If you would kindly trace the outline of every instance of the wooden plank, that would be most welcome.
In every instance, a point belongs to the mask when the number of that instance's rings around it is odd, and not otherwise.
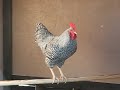
[[[16,85],[23,86],[33,84],[31,85],[36,84],[34,85],[39,84],[51,84],[52,83],[52,79],[32,79],[30,80],[12,80],[0,81],[0,86],[9,86]],[[112,83],[112,80],[115,79],[120,78],[120,74],[117,74],[113,75],[107,75],[95,76],[87,77],[73,78],[68,78],[67,82],[72,82],[87,81],[100,82],[111,83]],[[60,81],[60,83],[64,83],[64,81]],[[120,84],[120,82],[115,83],[118,84]],[[109,82],[106,81],[109,79]],[[54,82],[57,83],[57,81]],[[110,81],[111,79],[111,82]]]

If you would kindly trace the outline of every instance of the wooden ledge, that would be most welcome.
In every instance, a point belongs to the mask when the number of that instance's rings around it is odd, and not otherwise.
[[[120,81],[119,79],[119,82],[113,82],[114,80],[112,79],[118,79],[119,78],[120,79],[120,74],[114,74],[112,75],[105,75],[95,76],[87,77],[73,78],[68,78],[68,81],[66,82],[74,82],[87,81],[98,82],[109,83],[113,83],[120,84]],[[26,86],[29,85],[27,86],[31,85],[44,84],[51,84],[52,83],[52,79],[32,79],[30,80],[10,80],[0,81],[0,86],[11,86],[15,85],[22,86]],[[60,81],[60,83],[65,83],[62,81]],[[57,83],[57,81],[54,82]]]

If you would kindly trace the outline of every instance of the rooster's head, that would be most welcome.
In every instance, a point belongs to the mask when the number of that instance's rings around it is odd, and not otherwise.
[[[69,34],[70,32],[70,38],[73,40],[77,38],[76,25],[73,23],[71,23],[69,24],[70,28]]]

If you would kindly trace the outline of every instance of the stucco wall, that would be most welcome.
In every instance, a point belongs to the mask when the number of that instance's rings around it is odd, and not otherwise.
[[[60,35],[63,31],[69,27],[68,25],[71,21],[75,23],[76,23],[77,27],[78,39],[77,37],[78,43],[78,49],[76,53],[70,58],[66,62],[62,69],[67,77],[74,77],[87,76],[109,74],[113,74],[120,73],[120,39],[119,41],[120,35],[119,36],[120,30],[120,24],[119,26],[120,20],[120,1],[118,0],[25,0],[13,0],[13,74],[20,75],[36,76],[45,77],[50,77],[51,75],[50,71],[49,70],[46,66],[44,62],[44,58],[39,48],[35,42],[34,41],[34,33],[36,25],[36,23],[41,22],[45,24],[51,32],[55,34],[56,35]],[[56,72],[58,74],[57,69]]]
[[[3,32],[2,34],[3,30],[2,27],[3,29],[2,20],[2,0],[0,0],[0,80],[3,80],[3,75],[2,70],[3,70],[2,66],[3,56],[3,44],[2,46],[3,42]],[[0,86],[0,90],[3,90],[2,86],[1,88]]]

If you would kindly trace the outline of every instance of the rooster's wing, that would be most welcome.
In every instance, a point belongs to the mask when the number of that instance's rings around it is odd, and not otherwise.
[[[38,43],[38,47],[39,45],[42,50],[46,47],[46,44],[50,42],[54,37],[54,35],[50,32],[48,30],[42,23],[39,23],[36,28],[35,37],[35,42]]]

